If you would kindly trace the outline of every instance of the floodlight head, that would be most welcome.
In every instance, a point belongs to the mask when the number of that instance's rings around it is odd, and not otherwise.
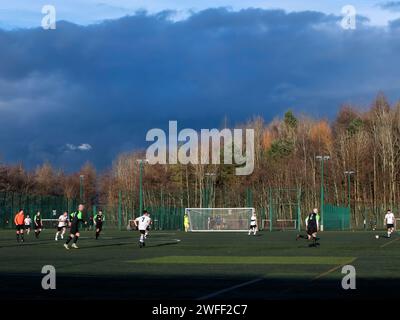
[[[325,161],[330,160],[330,156],[316,156],[317,161],[318,160]]]

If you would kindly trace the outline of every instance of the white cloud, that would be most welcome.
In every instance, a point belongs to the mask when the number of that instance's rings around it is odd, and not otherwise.
[[[84,151],[88,151],[92,149],[92,146],[89,144],[85,143],[78,146],[78,148],[79,150]]]
[[[67,149],[71,151],[77,151],[75,150],[82,151],[89,151],[93,148],[92,147],[91,145],[87,143],[83,143],[79,145],[76,145],[68,143],[67,142],[66,147]]]

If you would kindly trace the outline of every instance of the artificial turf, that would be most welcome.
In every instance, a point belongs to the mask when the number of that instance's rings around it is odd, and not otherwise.
[[[84,231],[78,243],[80,249],[67,251],[63,247],[64,241],[54,241],[54,230],[45,230],[37,241],[33,234],[25,236],[26,242],[22,244],[16,242],[13,230],[0,230],[0,298],[5,299],[106,299],[214,299],[300,299],[312,297],[322,299],[338,298],[343,299],[381,299],[394,296],[400,284],[400,236],[394,235],[392,239],[376,238],[373,232],[325,232],[320,234],[320,247],[310,248],[305,240],[296,241],[294,232],[261,232],[256,237],[241,233],[189,233],[162,231],[152,232],[145,248],[141,249],[137,246],[138,236],[136,232],[105,230],[99,240],[94,240],[94,232]],[[42,270],[43,265],[53,265],[57,272],[57,289],[46,291],[41,288]],[[357,290],[342,290],[342,266],[347,264],[354,265],[357,273]]]

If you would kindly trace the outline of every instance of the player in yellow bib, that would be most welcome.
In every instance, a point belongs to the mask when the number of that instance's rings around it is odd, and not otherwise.
[[[184,224],[185,232],[188,232],[190,227],[190,222],[188,214],[185,214],[184,217]]]

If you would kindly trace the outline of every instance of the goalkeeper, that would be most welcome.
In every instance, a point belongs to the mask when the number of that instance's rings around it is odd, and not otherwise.
[[[190,228],[190,222],[189,217],[187,213],[185,213],[184,218],[184,224],[185,232],[188,232]]]

